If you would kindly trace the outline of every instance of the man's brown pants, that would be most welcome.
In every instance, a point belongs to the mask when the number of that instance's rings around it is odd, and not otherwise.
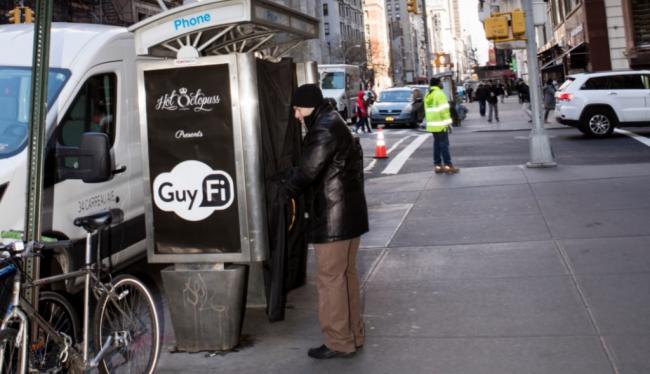
[[[330,349],[341,352],[354,352],[358,346],[363,345],[364,339],[363,322],[361,316],[361,305],[360,288],[357,270],[357,255],[360,237],[354,239],[314,245],[317,261],[316,285],[318,290],[319,310],[319,318],[321,330],[325,338],[325,345]]]

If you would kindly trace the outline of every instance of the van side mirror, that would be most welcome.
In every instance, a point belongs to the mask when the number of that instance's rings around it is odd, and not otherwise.
[[[108,135],[104,133],[87,132],[82,135],[80,146],[76,147],[63,146],[57,145],[56,150],[57,169],[58,179],[63,180],[70,179],[81,180],[85,183],[98,183],[110,180],[113,176],[110,153],[110,141]]]

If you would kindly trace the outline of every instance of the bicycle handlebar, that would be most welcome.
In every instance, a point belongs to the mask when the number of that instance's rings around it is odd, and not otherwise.
[[[69,240],[60,240],[62,241],[46,242],[39,241],[35,242],[25,243],[21,241],[17,241],[2,245],[0,245],[0,259],[4,259],[12,257],[29,257],[35,253],[39,253],[45,251],[51,251],[57,248],[62,248],[69,249],[73,247],[73,242]]]

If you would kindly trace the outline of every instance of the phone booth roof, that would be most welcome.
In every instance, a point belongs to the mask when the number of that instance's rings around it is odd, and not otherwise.
[[[128,29],[135,34],[136,54],[141,55],[176,58],[188,58],[236,53],[258,52],[264,57],[279,58],[305,40],[317,38],[319,34],[319,20],[315,18],[282,5],[266,0],[204,0],[169,9],[161,13],[133,25]]]

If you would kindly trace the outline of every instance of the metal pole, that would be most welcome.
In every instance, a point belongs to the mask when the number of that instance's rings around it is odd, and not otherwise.
[[[429,80],[432,76],[432,72],[431,55],[429,41],[428,15],[427,14],[426,0],[422,0],[423,16],[425,33],[424,31],[425,43],[426,62],[427,80]]]
[[[24,238],[27,243],[41,240],[41,212],[43,181],[45,124],[47,113],[47,90],[49,59],[50,30],[52,9],[52,0],[37,0],[35,4],[36,22],[34,28],[33,55],[31,89],[31,106],[29,136],[29,140],[27,188],[27,201],[25,215],[25,221]],[[35,280],[38,276],[38,263],[31,258],[25,262],[25,271]],[[36,300],[37,294],[30,289],[25,289],[26,298],[32,298],[32,305],[37,305]]]
[[[530,134],[530,160],[527,164],[527,167],[552,167],[557,165],[554,161],[553,154],[547,133],[542,125],[541,101],[541,92],[539,68],[538,64],[536,38],[532,7],[532,0],[522,0],[522,7],[525,14],[528,62],[529,74],[529,87],[533,118],[533,128]]]

